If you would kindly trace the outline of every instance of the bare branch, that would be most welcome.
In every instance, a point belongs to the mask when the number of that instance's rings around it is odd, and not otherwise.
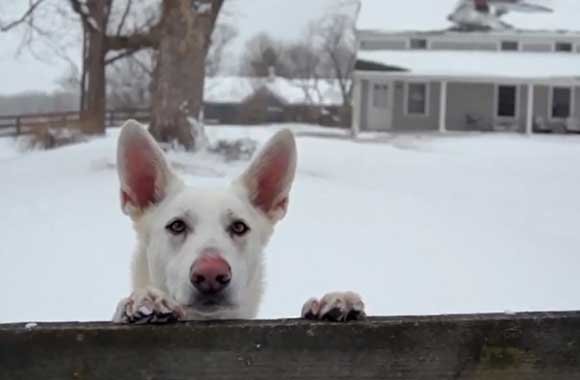
[[[42,4],[46,0],[39,0],[33,1],[31,0],[29,7],[21,16],[21,17],[17,19],[12,21],[5,25],[0,24],[0,32],[6,32],[16,27],[21,24],[26,22],[32,15],[37,7]]]
[[[154,73],[154,71],[151,66],[151,64],[148,65],[148,64],[142,61],[141,60],[138,55],[134,55],[129,58],[137,65],[138,67],[150,77],[152,77]]]
[[[106,36],[106,45],[108,50],[136,50],[144,48],[153,48],[157,46],[158,42],[158,37],[157,28],[152,28],[149,32],[145,33],[137,33],[125,36]]]
[[[105,65],[108,65],[113,63],[120,59],[122,59],[130,56],[136,53],[139,49],[127,49],[129,50],[122,51],[112,57],[105,60]]]
[[[318,34],[322,40],[322,49],[326,52],[327,59],[340,88],[343,99],[345,105],[349,104],[352,93],[352,82],[351,78],[356,58],[356,50],[354,44],[354,24],[351,17],[341,14],[333,14],[321,20]]]
[[[120,36],[126,21],[131,9],[132,5],[132,0],[128,0],[127,2],[120,21],[117,28],[116,33],[117,36]]]
[[[106,0],[105,18],[105,25],[108,25],[109,23],[110,18],[113,6],[113,0]]]
[[[75,13],[79,16],[84,27],[89,31],[97,32],[101,34],[107,34],[107,27],[110,21],[113,8],[113,0],[96,0],[85,2],[81,0],[69,0],[69,4],[73,11]]]
[[[79,15],[84,26],[87,30],[91,30],[95,32],[101,33],[105,32],[96,27],[95,22],[91,22],[91,18],[87,5],[79,0],[69,0],[72,9],[75,13]]]

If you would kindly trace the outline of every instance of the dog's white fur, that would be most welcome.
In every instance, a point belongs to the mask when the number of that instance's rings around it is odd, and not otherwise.
[[[178,319],[221,319],[254,318],[257,314],[263,290],[263,264],[262,253],[272,234],[275,226],[286,214],[289,194],[296,170],[296,148],[293,136],[289,131],[278,132],[266,145],[246,171],[226,189],[202,190],[186,186],[173,171],[152,136],[136,121],[128,120],[122,128],[118,146],[118,169],[121,186],[121,200],[123,211],[132,218],[138,242],[132,267],[133,293],[120,302],[113,319],[117,322],[130,322],[145,316],[174,314]],[[232,278],[229,285],[215,302],[200,301],[200,296],[190,282],[191,263],[209,251],[218,253],[231,266]],[[166,227],[175,219],[183,220],[187,226],[187,233],[173,235]],[[236,220],[242,220],[251,229],[243,236],[233,235],[229,227]],[[333,303],[346,303],[338,293]],[[348,305],[361,301],[356,299]]]

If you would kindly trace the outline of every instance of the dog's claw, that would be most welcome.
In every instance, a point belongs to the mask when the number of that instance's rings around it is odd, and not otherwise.
[[[135,290],[129,297],[120,301],[112,321],[116,323],[141,324],[161,324],[175,322],[184,317],[184,311],[180,305],[173,301],[161,291],[153,288]]]
[[[364,319],[366,316],[364,303],[358,293],[350,292],[335,292],[327,294],[319,300],[312,298],[307,301],[303,306],[301,316],[306,319],[313,320],[324,320],[336,322],[344,322]]]

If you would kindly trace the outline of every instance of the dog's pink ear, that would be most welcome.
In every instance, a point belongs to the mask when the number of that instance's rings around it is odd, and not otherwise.
[[[294,138],[291,132],[287,130],[283,130],[274,135],[254,160],[250,166],[237,181],[245,189],[250,200],[255,207],[262,211],[274,222],[283,218],[287,210],[290,189],[295,175],[296,165],[296,146]]]
[[[163,152],[144,126],[134,120],[128,120],[122,127],[119,138],[117,153],[117,165],[121,186],[121,205],[124,212],[133,217],[137,216],[148,207],[161,201],[165,196],[170,185],[176,180],[164,156]]]

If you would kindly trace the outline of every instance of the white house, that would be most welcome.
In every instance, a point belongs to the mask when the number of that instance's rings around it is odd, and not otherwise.
[[[540,132],[580,132],[580,0],[551,0],[552,13],[510,13],[501,19],[514,28],[463,29],[447,20],[457,4],[457,0],[407,0],[394,2],[385,13],[385,0],[363,0],[357,22],[358,55],[354,76],[355,83],[353,101],[353,132],[366,131],[436,131],[503,130],[529,133]],[[493,4],[494,0],[463,0],[468,2]]]

